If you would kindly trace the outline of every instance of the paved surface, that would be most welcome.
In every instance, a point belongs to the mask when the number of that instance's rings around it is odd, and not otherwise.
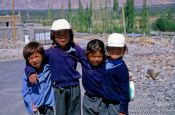
[[[0,62],[0,115],[28,115],[24,106],[24,105],[21,93],[22,79],[23,72],[25,64],[26,63],[22,60],[16,60],[14,61],[8,61]],[[81,86],[82,93],[81,91],[83,97],[84,90]],[[80,65],[77,67],[80,68]],[[79,72],[81,72],[80,70],[79,68]]]
[[[27,115],[26,111],[25,110],[21,94],[22,76],[23,75],[24,61],[20,60],[16,60],[18,61],[12,61],[0,62],[0,114],[3,115]]]

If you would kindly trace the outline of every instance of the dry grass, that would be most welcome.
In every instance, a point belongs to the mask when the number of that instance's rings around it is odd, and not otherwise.
[[[150,37],[142,37],[136,38],[126,37],[127,43],[135,43],[135,42],[139,43],[143,45],[148,45],[149,44],[153,45],[156,44],[156,40]]]

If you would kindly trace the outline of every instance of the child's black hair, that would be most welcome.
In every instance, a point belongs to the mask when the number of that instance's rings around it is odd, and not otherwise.
[[[125,44],[124,46],[124,54],[127,53],[128,53],[128,48]]]
[[[128,53],[128,48],[126,44],[125,44],[123,48],[123,54]],[[107,50],[109,46],[106,46],[106,48]]]
[[[98,39],[94,39],[90,41],[89,41],[87,45],[86,51],[87,55],[89,52],[96,53],[98,51],[102,53],[105,59],[105,46],[103,42],[104,41],[102,41]]]
[[[37,52],[41,54],[42,58],[44,59],[45,52],[43,47],[42,44],[41,44],[37,42],[31,42],[27,44],[23,49],[23,56],[26,61],[27,64],[29,64],[28,60],[28,56],[29,58],[33,53]]]

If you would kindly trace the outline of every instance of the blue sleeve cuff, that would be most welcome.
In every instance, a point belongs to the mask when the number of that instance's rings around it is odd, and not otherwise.
[[[36,73],[35,67],[34,69],[32,66],[27,65],[25,68],[25,73],[27,77],[28,78],[32,73]]]
[[[125,105],[120,105],[119,113],[120,112],[126,114],[128,114],[128,104],[123,104]]]

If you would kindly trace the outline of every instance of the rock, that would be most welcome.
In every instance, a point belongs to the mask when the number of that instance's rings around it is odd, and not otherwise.
[[[146,73],[146,77],[149,78],[153,78],[151,79],[155,80],[157,76],[158,76],[160,72],[155,70],[156,69],[148,69]]]

